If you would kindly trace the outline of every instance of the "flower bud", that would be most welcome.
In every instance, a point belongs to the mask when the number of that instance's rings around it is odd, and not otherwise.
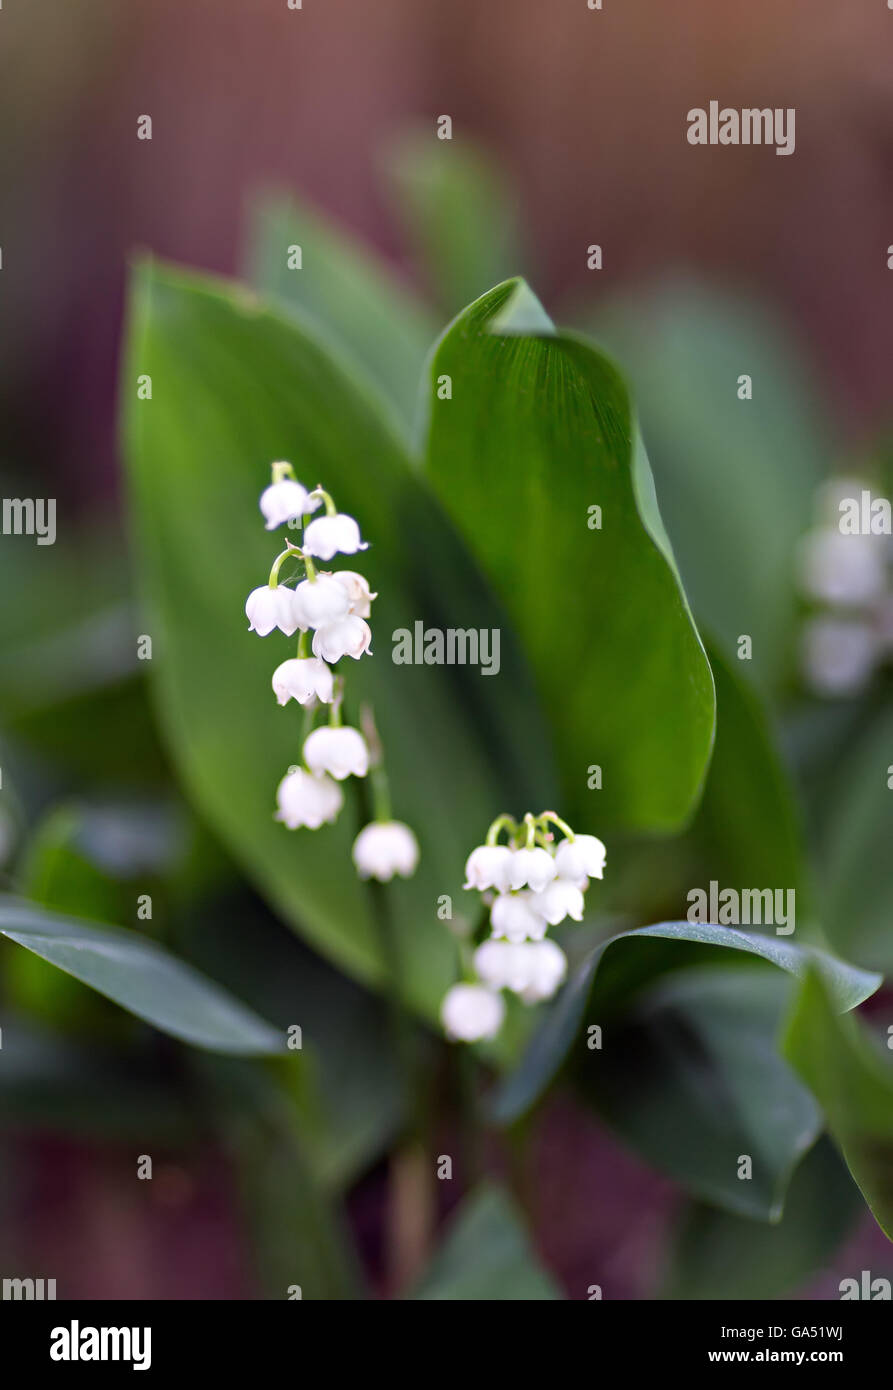
[[[350,606],[350,612],[364,619],[369,619],[371,612],[371,603],[378,595],[370,591],[370,587],[366,578],[359,573],[347,570],[333,572],[331,577],[345,588],[347,592]]]
[[[338,513],[334,515],[320,517],[308,525],[304,532],[302,547],[306,554],[328,562],[336,553],[353,554],[369,547],[361,539],[357,522],[347,514]]]
[[[451,1040],[471,1042],[494,1037],[499,1030],[505,1017],[505,1007],[500,995],[480,985],[468,984],[456,984],[448,991],[441,1005],[441,1018],[446,1034]]]
[[[513,854],[510,873],[510,880],[512,888],[521,888],[528,886],[536,892],[540,891],[552,880],[556,877],[557,870],[554,858],[547,850],[540,847],[516,850]]]
[[[400,821],[372,822],[361,831],[353,844],[352,857],[360,877],[366,878],[372,877],[386,883],[396,874],[408,879],[415,871],[419,857],[419,848],[415,836],[410,828]]]
[[[343,804],[343,794],[339,786],[328,777],[315,777],[303,769],[297,768],[290,771],[280,783],[277,792],[278,809],[275,817],[291,829],[305,827],[316,830],[325,822],[334,822]]]
[[[253,590],[246,601],[245,612],[249,620],[249,630],[257,632],[261,636],[266,636],[277,627],[288,636],[292,635],[298,628],[300,624],[295,608],[295,591],[282,585],[273,588],[266,584]]]
[[[587,877],[602,878],[606,859],[606,847],[597,837],[590,835],[577,835],[573,841],[566,839],[559,844],[556,852],[555,861],[559,878],[578,884]]]
[[[368,773],[369,759],[368,748],[361,734],[355,729],[348,727],[331,727],[325,726],[313,730],[304,742],[303,755],[309,769],[316,777],[326,772],[340,782],[350,775],[363,777]]]
[[[505,845],[483,845],[474,849],[468,858],[465,868],[466,881],[463,888],[482,891],[491,888],[504,891],[510,887],[510,869],[512,861],[512,851]]]
[[[311,500],[307,491],[299,482],[286,478],[272,484],[265,489],[260,498],[260,508],[265,518],[265,529],[272,530],[289,521],[297,519],[311,512],[319,505],[320,499],[316,498]]]
[[[312,650],[315,655],[330,663],[334,663],[346,655],[358,660],[370,648],[372,635],[368,624],[362,619],[352,613],[317,628],[312,639]]]
[[[334,576],[318,575],[314,581],[304,579],[294,591],[294,601],[298,624],[303,630],[314,629],[347,616],[349,609],[349,600],[345,588],[334,580]]]
[[[272,687],[280,705],[284,705],[292,698],[302,705],[310,705],[315,698],[324,703],[331,703],[333,695],[333,674],[327,665],[317,658],[292,658],[280,664],[272,676]]]
[[[537,895],[528,891],[516,893],[500,893],[495,900],[491,909],[491,923],[493,936],[498,938],[503,937],[512,942],[519,942],[527,939],[540,940],[544,937],[546,930],[546,919],[536,911],[534,901]]]

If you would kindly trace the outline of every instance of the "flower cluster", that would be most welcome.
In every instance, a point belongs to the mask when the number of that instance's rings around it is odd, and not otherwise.
[[[506,1011],[501,991],[506,989],[518,995],[524,1003],[533,1004],[552,997],[565,978],[568,963],[562,949],[547,936],[548,929],[567,919],[582,921],[585,895],[591,877],[603,878],[606,848],[594,835],[577,835],[553,812],[547,811],[536,817],[529,812],[519,824],[507,815],[500,815],[490,827],[485,843],[472,851],[466,863],[466,889],[481,891],[489,915],[489,935],[479,943],[466,963],[468,979],[450,988],[442,1002],[441,1019],[447,1034],[453,1040],[470,1042],[495,1036],[502,1024]],[[563,837],[556,845],[553,827],[561,831]],[[498,842],[505,829],[509,843]]]
[[[799,584],[804,595],[814,607],[804,626],[803,659],[807,681],[817,693],[830,696],[854,695],[866,686],[878,668],[893,655],[893,552],[889,534],[874,528],[871,513],[861,516],[871,492],[858,480],[839,477],[828,482],[821,491],[818,524],[803,537],[799,554]]]
[[[385,814],[386,786],[371,715],[367,734],[341,723],[344,680],[330,669],[345,656],[357,660],[371,652],[370,606],[376,597],[364,576],[352,570],[328,571],[317,568],[317,561],[330,562],[336,554],[353,555],[367,548],[354,517],[338,512],[330,495],[319,486],[310,492],[296,479],[291,464],[279,461],[272,465],[272,480],[259,499],[267,531],[286,524],[303,529],[300,546],[289,541],[273,563],[268,582],[250,592],[245,607],[250,629],[264,638],[276,629],[289,636],[299,633],[296,656],[279,663],[272,675],[272,689],[281,707],[293,700],[307,711],[301,764],[291,767],[278,786],[276,818],[291,829],[316,828],[335,821],[345,801],[340,784],[350,776],[365,778],[371,771],[376,803],[377,819],[361,831],[352,848],[358,874],[387,882],[395,873],[409,877],[417,865],[418,849],[412,830]],[[293,587],[279,578],[284,563],[297,560],[304,575]],[[313,727],[319,706],[329,706],[329,723]],[[322,504],[326,514],[309,520]]]

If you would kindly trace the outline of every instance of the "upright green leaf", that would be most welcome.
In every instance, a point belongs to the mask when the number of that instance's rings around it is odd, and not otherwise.
[[[436,1253],[413,1298],[429,1301],[524,1301],[557,1300],[562,1296],[553,1279],[540,1265],[523,1228],[521,1216],[504,1189],[486,1183],[469,1194],[452,1218],[442,1248]]]
[[[893,1068],[876,1043],[853,1018],[836,1017],[826,984],[815,972],[802,981],[783,1039],[783,1052],[815,1095],[825,1114],[829,1130],[882,1230],[893,1241]]]
[[[460,315],[437,346],[429,371],[426,467],[438,493],[503,599],[532,659],[543,701],[550,715],[563,779],[562,806],[587,829],[624,828],[669,831],[686,822],[702,785],[713,741],[714,698],[710,669],[683,594],[657,509],[650,473],[625,387],[615,367],[582,338],[555,332],[528,286],[515,280],[497,287]],[[601,790],[589,790],[593,764],[601,768]]]
[[[21,900],[2,895],[0,899],[0,934],[53,964],[157,1028],[195,1046],[225,1053],[255,1055],[276,1053],[285,1049],[283,1036],[228,993],[146,937],[130,931],[95,924],[56,914]]]
[[[153,647],[151,670],[166,736],[187,790],[211,826],[285,919],[339,966],[369,983],[382,981],[382,955],[368,888],[353,873],[349,849],[359,827],[350,796],[336,826],[292,833],[273,820],[275,787],[301,750],[301,714],[276,708],[270,687],[271,672],[294,648],[276,633],[262,640],[246,629],[244,597],[266,577],[280,540],[265,531],[256,503],[273,459],[289,458],[309,486],[322,481],[343,510],[357,517],[371,546],[361,566],[378,595],[372,619],[374,656],[349,665],[346,717],[355,721],[360,700],[372,701],[386,753],[395,814],[413,825],[423,856],[415,878],[390,884],[386,893],[399,941],[404,988],[411,1002],[433,1016],[455,970],[455,945],[436,913],[437,896],[459,891],[464,859],[501,804],[534,804],[555,794],[549,744],[523,657],[504,614],[426,487],[414,474],[377,404],[310,332],[228,286],[173,271],[145,267],[139,276],[124,383],[132,496]],[[490,677],[469,666],[397,665],[390,659],[393,633],[434,628],[497,628],[501,633],[500,669]],[[144,372],[153,378],[152,400],[138,400],[132,383]]]
[[[412,425],[424,361],[438,327],[436,320],[385,262],[313,208],[281,194],[260,199],[253,209],[248,260],[248,280],[261,292],[274,297],[284,308],[299,310],[302,318],[354,359],[380,389],[407,433]],[[300,267],[294,267],[296,246],[300,252]]]

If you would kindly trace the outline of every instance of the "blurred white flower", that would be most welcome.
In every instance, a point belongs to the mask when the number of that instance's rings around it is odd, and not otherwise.
[[[447,991],[441,1006],[441,1020],[447,1035],[451,1040],[471,1042],[494,1037],[499,1030],[505,1017],[505,1007],[500,995],[480,985],[470,984],[457,984]]]
[[[359,875],[363,878],[373,877],[383,882],[388,881],[396,874],[408,879],[415,871],[419,857],[419,847],[415,836],[410,828],[401,821],[372,822],[361,830],[353,845],[352,856]]]
[[[290,771],[281,781],[277,790],[277,806],[276,819],[282,821],[290,829],[305,827],[316,830],[325,822],[334,822],[343,805],[343,794],[338,784],[326,776],[316,777],[303,769],[297,768]]]
[[[371,603],[378,595],[370,591],[370,587],[366,578],[357,572],[346,570],[334,572],[331,577],[344,587],[347,591],[351,612],[364,619],[369,619],[371,612]]]
[[[872,675],[879,650],[877,634],[869,624],[856,618],[849,619],[827,616],[815,616],[807,621],[803,633],[804,664],[808,681],[818,693],[830,696],[845,696],[855,694],[862,690]]]
[[[536,910],[534,902],[536,894],[527,890],[516,893],[500,893],[493,903],[490,916],[493,937],[505,937],[509,942],[519,942],[528,939],[539,940],[544,937],[547,925],[545,917]]]
[[[556,877],[557,870],[554,858],[545,848],[519,848],[513,853],[510,871],[510,883],[513,888],[521,888],[528,886],[537,893]]]
[[[295,607],[295,591],[281,584],[274,588],[266,584],[253,590],[246,599],[245,612],[249,620],[249,629],[264,637],[277,628],[287,635],[292,635],[299,627],[299,619]]]
[[[551,997],[565,977],[567,969],[567,960],[561,948],[551,940],[513,944],[505,941],[491,939],[482,943],[474,953],[474,968],[481,981],[493,989],[508,989],[520,995],[525,1002],[532,1003]]]
[[[333,695],[333,674],[325,662],[315,658],[292,658],[280,664],[272,675],[272,687],[280,705],[285,705],[291,697],[302,705],[309,705],[315,698],[324,703],[331,703]]]
[[[534,911],[543,916],[546,922],[553,927],[569,916],[576,921],[582,921],[584,910],[584,896],[580,887],[566,879],[556,879],[543,890],[535,895],[531,902]]]
[[[809,532],[801,542],[799,565],[801,584],[805,593],[814,600],[843,607],[861,606],[872,603],[884,593],[886,586],[886,538],[881,536],[841,533],[837,528],[823,527]]]
[[[349,614],[317,628],[312,639],[312,650],[315,655],[330,663],[335,663],[345,655],[358,659],[370,649],[372,635],[371,630],[365,620],[353,614]]]
[[[555,858],[558,877],[580,885],[587,877],[603,878],[606,855],[606,847],[597,837],[590,835],[576,835],[573,841],[565,839],[557,847]]]
[[[323,726],[312,731],[304,742],[303,755],[309,769],[316,777],[326,772],[340,782],[350,775],[363,777],[368,773],[369,755],[366,743],[359,731],[349,727],[335,727]]]
[[[469,856],[465,868],[466,881],[464,885],[464,889],[476,889],[480,891],[493,888],[503,892],[510,887],[510,875],[513,853],[507,846],[497,846],[482,845],[474,849]]]
[[[284,523],[310,513],[321,503],[319,498],[311,499],[306,489],[297,481],[287,478],[273,483],[265,489],[260,498],[260,507],[265,519],[265,529],[270,530],[275,529]]]
[[[307,526],[304,533],[302,547],[307,554],[325,561],[331,560],[336,553],[353,554],[369,547],[361,539],[357,522],[347,514],[337,513],[318,518]]]
[[[294,592],[295,610],[299,625],[303,630],[314,629],[347,616],[349,609],[349,599],[344,586],[336,582],[334,576],[319,575],[313,580],[305,579],[299,584]]]

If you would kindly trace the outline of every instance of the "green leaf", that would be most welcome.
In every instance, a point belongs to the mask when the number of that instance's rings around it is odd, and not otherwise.
[[[893,1241],[893,1068],[877,1043],[854,1019],[837,1017],[826,983],[815,971],[802,982],[782,1040],[782,1051],[812,1091],[824,1112],[829,1130],[882,1230]]]
[[[414,417],[423,362],[439,327],[435,319],[386,264],[317,211],[286,196],[276,195],[260,199],[253,209],[247,277],[256,290],[274,297],[284,308],[298,310],[302,321],[310,324],[356,362],[383,393],[408,436]],[[296,245],[302,249],[301,269],[289,269],[289,247]]]
[[[493,1101],[493,1115],[499,1122],[510,1122],[530,1108],[554,1078],[573,1049],[587,1051],[587,1026],[616,1013],[631,996],[665,973],[697,965],[727,963],[729,950],[768,962],[800,979],[814,963],[828,984],[837,1010],[849,1010],[871,995],[881,983],[881,976],[859,969],[811,947],[719,925],[690,923],[686,921],[649,926],[617,934],[601,943],[584,958],[544,1017],[517,1069],[503,1082]]]
[[[480,1186],[467,1196],[451,1220],[443,1245],[436,1254],[412,1298],[429,1301],[517,1301],[556,1300],[563,1297],[553,1279],[540,1265],[523,1227],[521,1215],[503,1188],[488,1183]]]
[[[630,372],[664,515],[694,612],[732,656],[743,633],[753,641],[751,669],[760,688],[776,687],[792,669],[797,647],[793,632],[798,613],[793,572],[797,543],[810,518],[814,491],[830,467],[834,444],[821,401],[794,346],[771,315],[757,305],[686,282],[603,306],[587,323]],[[738,400],[738,377],[744,373],[752,377],[753,400]]]
[[[433,357],[428,384],[427,472],[447,508],[504,601],[531,658],[552,727],[563,778],[562,813],[602,833],[605,827],[670,831],[685,822],[702,787],[713,738],[714,700],[710,670],[681,588],[656,505],[650,474],[625,387],[614,366],[580,337],[548,333],[541,314],[539,336],[529,337],[536,302],[525,284],[515,281],[499,286],[467,309],[446,332]],[[586,789],[591,764],[602,767],[602,790]],[[445,375],[452,381],[452,399],[438,399],[436,384]],[[602,529],[589,529],[590,506],[602,508]]]
[[[68,973],[158,1029],[195,1046],[224,1053],[254,1055],[282,1052],[284,1037],[220,987],[148,939],[130,931],[100,925],[49,912],[19,899],[0,896],[0,934]]]
[[[433,129],[406,132],[392,144],[383,161],[411,246],[442,311],[450,318],[496,283],[523,271],[517,233],[520,218],[517,194],[500,166],[480,147],[462,139],[438,140]]]
[[[830,1142],[821,1138],[797,1168],[787,1193],[783,1218],[776,1224],[761,1223],[696,1201],[689,1205],[674,1238],[661,1296],[677,1300],[713,1300],[774,1299],[794,1291],[823,1269],[852,1230],[862,1210],[859,1193]]]
[[[465,858],[501,804],[532,804],[555,793],[549,745],[525,662],[509,624],[428,490],[414,473],[376,405],[310,334],[235,289],[177,272],[146,267],[139,277],[125,387],[128,404],[128,455],[153,651],[152,674],[164,729],[184,785],[197,807],[276,910],[339,967],[371,984],[383,979],[382,955],[368,888],[353,873],[349,851],[360,824],[350,796],[336,826],[292,833],[273,820],[275,788],[301,748],[301,713],[276,707],[269,684],[273,668],[295,649],[277,634],[261,640],[246,628],[244,597],[265,578],[280,542],[264,530],[256,502],[273,459],[290,458],[309,485],[321,480],[343,510],[357,517],[371,546],[361,565],[378,597],[372,619],[374,656],[349,665],[345,719],[355,722],[360,700],[372,702],[384,745],[395,815],[413,825],[423,853],[416,877],[387,886],[408,1001],[433,1017],[455,971],[455,943],[435,914],[438,895],[459,890]],[[469,666],[396,665],[390,658],[391,634],[418,624],[440,628],[497,627],[502,634],[500,674],[487,677]],[[139,402],[131,384],[144,372],[153,376],[153,399]]]
[[[893,760],[893,710],[887,709],[861,734],[847,744],[837,777],[829,790],[830,811],[822,835],[821,873],[824,885],[823,912],[828,934],[836,948],[883,971],[893,967],[893,853],[893,791],[889,785]]]

